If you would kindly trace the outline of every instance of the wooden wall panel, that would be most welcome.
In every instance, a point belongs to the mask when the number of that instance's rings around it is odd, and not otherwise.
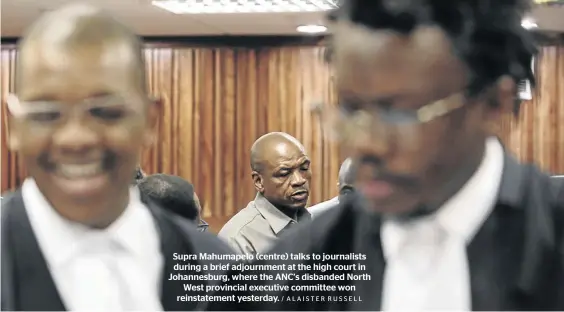
[[[192,182],[204,206],[204,218],[211,223],[213,229],[217,231],[225,221],[254,198],[255,193],[250,174],[250,146],[260,135],[273,131],[283,131],[295,136],[306,146],[312,160],[313,180],[310,204],[317,203],[336,195],[336,180],[340,162],[337,147],[322,139],[320,127],[309,111],[312,101],[327,100],[333,97],[327,83],[329,74],[326,65],[320,62],[321,47],[247,48],[227,48],[149,47],[145,50],[148,87],[151,94],[163,99],[162,116],[159,122],[159,135],[156,145],[142,154],[142,167],[148,173],[162,172],[179,175]],[[25,174],[22,167],[14,164],[18,156],[8,152],[3,142],[2,191],[13,188],[20,184]],[[2,54],[2,97],[13,90],[15,50],[3,49]]]
[[[504,116],[499,125],[499,133],[506,146],[524,162],[533,162],[542,168],[554,174],[564,175],[564,46],[544,46],[537,58],[536,71],[537,87],[531,101],[527,101],[522,104],[519,116],[515,118],[511,116]]]
[[[21,162],[21,161],[17,154],[9,152],[7,148],[7,135],[8,131],[7,114],[7,108],[5,104],[6,95],[14,90],[15,86],[15,80],[16,56],[17,58],[16,50],[12,49],[2,49],[0,52],[0,88],[2,103],[1,110],[0,108],[2,126],[0,127],[1,145],[0,147],[1,151],[1,183],[0,187],[2,192],[19,186],[27,174],[25,169]]]
[[[304,143],[312,159],[313,178],[311,204],[336,196],[336,180],[340,161],[337,148],[322,139],[319,126],[309,111],[310,104],[317,100],[329,100],[331,89],[327,86],[328,70],[319,60],[320,48],[308,47],[287,47],[289,48],[237,49],[220,48],[214,49],[170,48],[147,49],[147,64],[150,74],[148,79],[151,93],[164,99],[164,109],[158,145],[144,154],[142,166],[148,173],[159,172],[178,174],[193,182],[204,205],[204,216],[216,230],[230,217],[247,204],[255,195],[250,176],[250,147],[257,137],[271,131],[283,131],[292,134]]]
[[[326,200],[336,195],[336,182],[340,160],[337,146],[325,140],[319,124],[309,111],[310,104],[319,100],[334,101],[330,76],[327,66],[321,62],[322,47],[242,48],[147,47],[145,52],[148,85],[152,94],[163,98],[162,117],[159,123],[159,136],[156,145],[142,154],[142,167],[148,173],[162,172],[179,175],[192,182],[204,206],[204,218],[211,223],[213,231],[217,231],[227,219],[252,200],[255,194],[250,175],[250,146],[259,136],[271,131],[289,132],[302,142],[310,154],[313,169],[311,204]],[[545,169],[557,173],[564,173],[564,125],[560,121],[564,120],[564,49],[560,47],[544,47],[539,62],[539,89],[533,100],[524,105],[519,118],[505,117],[499,125],[500,135],[507,146],[523,160],[536,162]],[[13,91],[14,69],[16,53],[14,49],[3,49],[1,53],[2,119],[2,191],[17,187],[25,176],[25,169],[19,163],[17,155],[7,152],[5,139],[6,129],[4,100],[7,93]]]

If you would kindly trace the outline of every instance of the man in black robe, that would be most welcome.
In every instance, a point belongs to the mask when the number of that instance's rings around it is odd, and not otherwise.
[[[145,177],[138,181],[137,185],[141,193],[141,199],[145,201],[151,201],[168,210],[192,222],[197,225],[200,231],[205,231],[207,228],[207,223],[201,217],[201,206],[198,198],[194,190],[194,186],[186,180],[178,176],[165,174],[154,174]]]
[[[203,267],[208,263],[197,258],[198,253],[229,254],[229,248],[213,235],[199,232],[193,225],[151,202],[142,203],[137,187],[131,187],[131,179],[139,162],[140,150],[154,142],[159,103],[149,98],[145,78],[142,43],[130,30],[96,8],[83,4],[71,4],[43,15],[29,30],[19,43],[17,71],[17,94],[9,96],[7,105],[10,113],[9,147],[21,156],[29,173],[21,188],[2,200],[1,237],[1,309],[34,311],[89,310],[117,311],[122,310],[193,310],[200,299],[196,297],[187,298],[185,289],[214,281],[218,276]],[[202,288],[190,291],[191,296],[205,295]],[[180,271],[175,264],[187,265]],[[192,280],[185,280],[184,276],[193,276]]]
[[[495,1],[415,1],[349,0],[333,15],[331,64],[335,71],[336,85],[340,101],[336,106],[327,105],[319,112],[327,131],[339,141],[358,166],[355,184],[360,195],[341,203],[343,209],[333,209],[280,241],[271,252],[275,256],[256,264],[282,264],[286,272],[248,271],[242,274],[272,274],[272,280],[245,282],[273,285],[262,292],[238,293],[253,299],[240,306],[224,303],[210,303],[208,310],[564,310],[563,242],[564,204],[551,185],[549,176],[532,165],[520,164],[492,134],[490,125],[496,123],[501,115],[518,112],[517,82],[523,79],[533,80],[531,62],[535,49],[527,32],[519,24],[528,6],[521,0]]]

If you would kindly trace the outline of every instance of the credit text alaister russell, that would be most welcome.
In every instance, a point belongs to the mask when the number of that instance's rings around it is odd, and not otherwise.
[[[318,296],[283,296],[281,301],[290,302],[310,302],[308,301],[315,302],[362,302],[361,296],[337,296],[322,295]]]

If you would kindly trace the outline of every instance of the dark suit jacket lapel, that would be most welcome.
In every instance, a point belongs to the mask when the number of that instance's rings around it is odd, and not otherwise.
[[[29,221],[24,205],[20,189],[9,200],[2,203],[2,219],[6,218],[2,225],[8,225],[7,236],[2,235],[2,252],[3,256],[9,255],[10,266],[7,278],[6,284],[10,284],[11,300],[15,310],[40,311],[57,311],[66,310],[54,283]],[[2,286],[4,287],[5,282],[3,273],[2,278]],[[5,253],[6,248],[10,251]]]
[[[341,209],[325,228],[330,228],[325,237],[322,244],[313,247],[313,252],[320,253],[337,254],[341,255],[354,253],[366,255],[366,261],[340,261],[340,264],[362,263],[366,265],[366,273],[371,276],[371,281],[349,281],[348,284],[354,286],[356,290],[349,293],[337,292],[333,296],[353,296],[360,297],[362,301],[322,303],[314,310],[332,310],[336,311],[375,310],[380,310],[382,287],[385,265],[380,238],[380,220],[357,208],[364,207],[363,198],[356,196],[351,196],[339,207],[334,209]],[[348,273],[342,271],[326,271],[327,274],[337,274]],[[342,285],[343,281],[336,283]],[[350,273],[359,274],[351,271]]]
[[[20,190],[8,198],[3,199],[2,208],[2,308],[8,310],[57,311],[66,310],[59,295],[31,227],[23,202]],[[177,296],[185,295],[183,285],[198,282],[184,281],[168,281],[169,276],[178,272],[174,270],[174,266],[177,262],[172,259],[173,253],[186,254],[193,253],[193,248],[183,232],[162,209],[149,202],[145,203],[155,218],[160,234],[161,248],[164,259],[164,267],[161,282],[161,304],[166,311],[192,310],[196,308],[197,302],[182,302],[177,300]],[[182,264],[193,263],[189,261]]]
[[[469,264],[472,301],[472,309],[480,311],[487,310],[504,310],[505,297],[509,290],[515,283],[516,274],[519,269],[519,260],[522,254],[523,242],[522,231],[518,231],[523,225],[523,210],[521,206],[521,197],[524,190],[525,180],[523,167],[510,157],[505,157],[503,173],[498,198],[498,203],[475,236],[467,249]]]
[[[354,243],[355,252],[366,255],[367,260],[358,262],[366,265],[366,273],[371,276],[371,280],[367,281],[360,280],[353,282],[357,291],[350,295],[361,297],[362,301],[352,302],[347,309],[351,311],[357,310],[370,311],[377,310],[381,310],[384,274],[386,266],[382,245],[380,232],[381,226],[381,216],[369,214],[365,211],[357,208],[365,206],[359,202],[364,199],[355,197],[354,201],[358,204],[354,204],[351,210],[358,209],[356,216],[356,225],[354,229],[355,234]]]
[[[470,277],[472,304],[472,309],[477,311],[492,310],[507,310],[508,294],[513,293],[518,272],[520,268],[520,261],[523,250],[523,235],[519,228],[524,223],[519,211],[512,212],[504,211],[498,207],[483,225],[467,249]],[[516,307],[509,310],[517,310]]]
[[[506,155],[503,174],[496,206],[467,249],[469,261],[473,310],[537,310],[544,306],[549,308],[551,300],[551,272],[554,268],[552,262],[551,252],[555,246],[550,246],[553,235],[551,232],[550,203],[546,201],[549,196],[544,196],[543,191],[550,191],[548,187],[543,190],[541,176],[532,167],[521,165],[510,156]]]
[[[1,231],[1,252],[2,258],[0,262],[1,268],[1,289],[0,303],[2,311],[12,311],[17,309],[15,289],[15,270],[12,250],[10,246],[12,245],[10,231],[11,227],[9,225],[9,213],[8,213],[10,205],[8,198],[4,196],[2,204],[1,225],[0,229]]]
[[[554,254],[554,232],[551,226],[550,203],[546,203],[546,191],[550,191],[549,185],[542,184],[541,174],[532,167],[521,165],[510,155],[506,155],[501,183],[496,206],[492,214],[483,225],[467,248],[471,283],[472,310],[534,310],[544,307],[550,309],[557,298],[557,284],[553,272],[558,272]],[[380,310],[381,306],[384,274],[386,265],[382,249],[380,234],[380,221],[359,210],[354,212],[358,217],[352,221],[335,222],[342,226],[338,232],[335,225],[329,235],[333,240],[327,242],[328,250],[336,248],[348,252],[353,241],[355,252],[365,253],[367,257],[367,268],[372,277],[372,283],[354,282],[357,287],[356,294],[362,297],[363,302],[349,304],[346,310]],[[355,198],[356,203],[345,207],[342,218],[355,208],[362,207],[361,199]],[[354,239],[342,237],[347,231],[356,233]]]
[[[199,302],[191,301],[184,302],[177,300],[177,296],[183,296],[188,292],[184,291],[183,285],[192,283],[196,285],[202,284],[197,281],[184,281],[180,280],[174,281],[169,281],[169,276],[175,274],[182,273],[182,271],[174,270],[174,265],[180,262],[173,260],[173,253],[184,254],[192,254],[194,250],[189,241],[184,238],[185,233],[171,220],[171,216],[164,212],[164,210],[148,200],[146,204],[152,213],[156,221],[160,233],[161,249],[164,259],[164,266],[161,281],[161,303],[165,311],[182,311],[195,310]],[[196,261],[184,261],[180,264],[196,264]],[[194,272],[189,273],[194,274]]]

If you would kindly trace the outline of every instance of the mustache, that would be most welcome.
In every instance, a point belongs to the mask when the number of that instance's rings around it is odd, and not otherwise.
[[[386,170],[384,161],[377,157],[372,155],[362,155],[356,162],[352,169],[354,172],[354,176],[358,179],[360,170],[362,167],[363,175],[366,176],[367,174],[367,170],[369,171],[368,176],[371,179],[376,180],[380,180],[385,181],[391,184],[403,186],[407,188],[411,188],[417,186],[417,179],[414,177],[409,175],[393,173],[387,170]]]

